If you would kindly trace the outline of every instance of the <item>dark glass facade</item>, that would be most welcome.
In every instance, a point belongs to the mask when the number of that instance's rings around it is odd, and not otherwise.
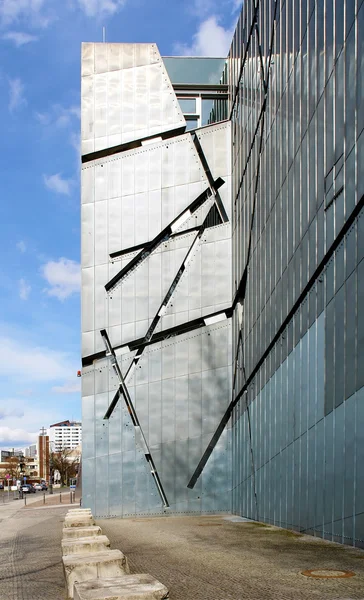
[[[233,321],[235,357],[232,410],[233,426],[233,513],[350,544],[364,545],[364,216],[363,212],[364,112],[363,85],[364,41],[364,4],[360,1],[323,0],[259,1],[246,0],[233,38],[224,82],[228,83],[233,136],[233,289],[235,311]]]

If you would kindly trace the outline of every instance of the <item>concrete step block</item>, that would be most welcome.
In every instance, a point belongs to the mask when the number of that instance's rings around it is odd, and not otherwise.
[[[80,527],[72,528],[74,527],[63,528],[62,534],[63,540],[70,539],[81,538],[93,536],[98,536],[102,534],[102,531],[100,527],[95,525],[95,526],[84,527]]]
[[[134,574],[121,577],[93,580],[80,583],[75,583],[74,590],[74,600],[165,600],[169,598],[168,589],[151,575],[145,574]]]
[[[89,509],[69,509],[71,510],[67,511],[67,516],[72,515],[82,515],[80,514],[88,515],[92,515],[91,510]]]
[[[65,528],[72,527],[83,527],[94,526],[95,522],[92,516],[93,515],[67,515],[65,518],[63,527]]]
[[[106,535],[98,535],[94,536],[75,539],[70,539],[62,540],[61,544],[62,548],[62,555],[68,555],[78,553],[93,553],[101,551],[104,551],[110,547],[110,542]]]
[[[67,589],[68,598],[73,598],[74,583],[102,578],[119,577],[130,573],[127,560],[122,551],[116,550],[105,550],[107,551],[85,554],[76,554],[66,555],[62,558]]]

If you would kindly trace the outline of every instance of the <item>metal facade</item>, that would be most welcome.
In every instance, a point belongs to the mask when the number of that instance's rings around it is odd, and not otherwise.
[[[231,126],[226,122],[199,129],[195,134],[183,133],[185,122],[167,73],[155,44],[85,44],[83,48],[82,111],[83,151],[82,186],[82,295],[83,501],[97,516],[221,511],[231,510],[231,429],[226,430],[215,449],[209,465],[195,487],[191,490],[187,485],[203,451],[228,405],[231,393],[231,321],[224,312],[231,307]]]
[[[233,134],[233,284],[237,299],[244,305],[241,321],[235,311],[233,337],[238,356],[233,405],[233,512],[347,544],[364,545],[364,219],[363,211],[364,103],[363,95],[364,31],[364,4],[360,1],[343,2],[335,0],[282,2],[273,0],[245,1],[229,54],[227,81],[230,87],[230,105]]]
[[[83,228],[83,502],[98,515],[122,515],[230,510],[240,515],[357,546],[364,546],[364,218],[364,94],[364,3],[360,0],[293,0],[245,0],[221,81],[229,86],[229,120],[185,134],[185,122],[156,45],[85,44],[83,70]],[[226,118],[226,102],[215,101],[214,117]],[[145,144],[151,136],[159,136],[152,144]]]

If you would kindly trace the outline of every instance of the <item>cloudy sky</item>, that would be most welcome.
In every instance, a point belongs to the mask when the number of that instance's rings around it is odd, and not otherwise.
[[[76,376],[80,363],[80,296],[79,130],[80,126],[80,45],[82,41],[102,41],[102,28],[106,27],[106,39],[110,42],[156,42],[163,56],[176,54],[222,56],[227,53],[241,2],[234,0],[83,0],[0,0],[0,125],[1,129],[0,232],[0,447],[25,446],[34,441],[40,427],[68,418],[80,419],[80,381]]]

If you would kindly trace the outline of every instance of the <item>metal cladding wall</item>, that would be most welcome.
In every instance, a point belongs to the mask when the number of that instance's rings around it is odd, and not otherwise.
[[[233,284],[236,293],[233,340],[236,356],[233,398],[228,414],[233,416],[233,511],[245,516],[357,546],[364,546],[364,217],[363,213],[364,123],[364,3],[360,1],[262,0],[258,2],[246,0],[235,33],[228,62],[233,138]]]
[[[177,513],[226,511],[231,509],[231,429],[225,430],[214,450],[208,466],[193,489],[187,485],[231,398],[231,289],[231,122],[201,128],[195,134],[183,133],[186,124],[159,52],[154,44],[84,44],[82,65],[82,133],[83,153],[82,184],[82,293],[83,505],[90,507],[96,516],[123,516],[139,514],[159,514],[166,510]]]

